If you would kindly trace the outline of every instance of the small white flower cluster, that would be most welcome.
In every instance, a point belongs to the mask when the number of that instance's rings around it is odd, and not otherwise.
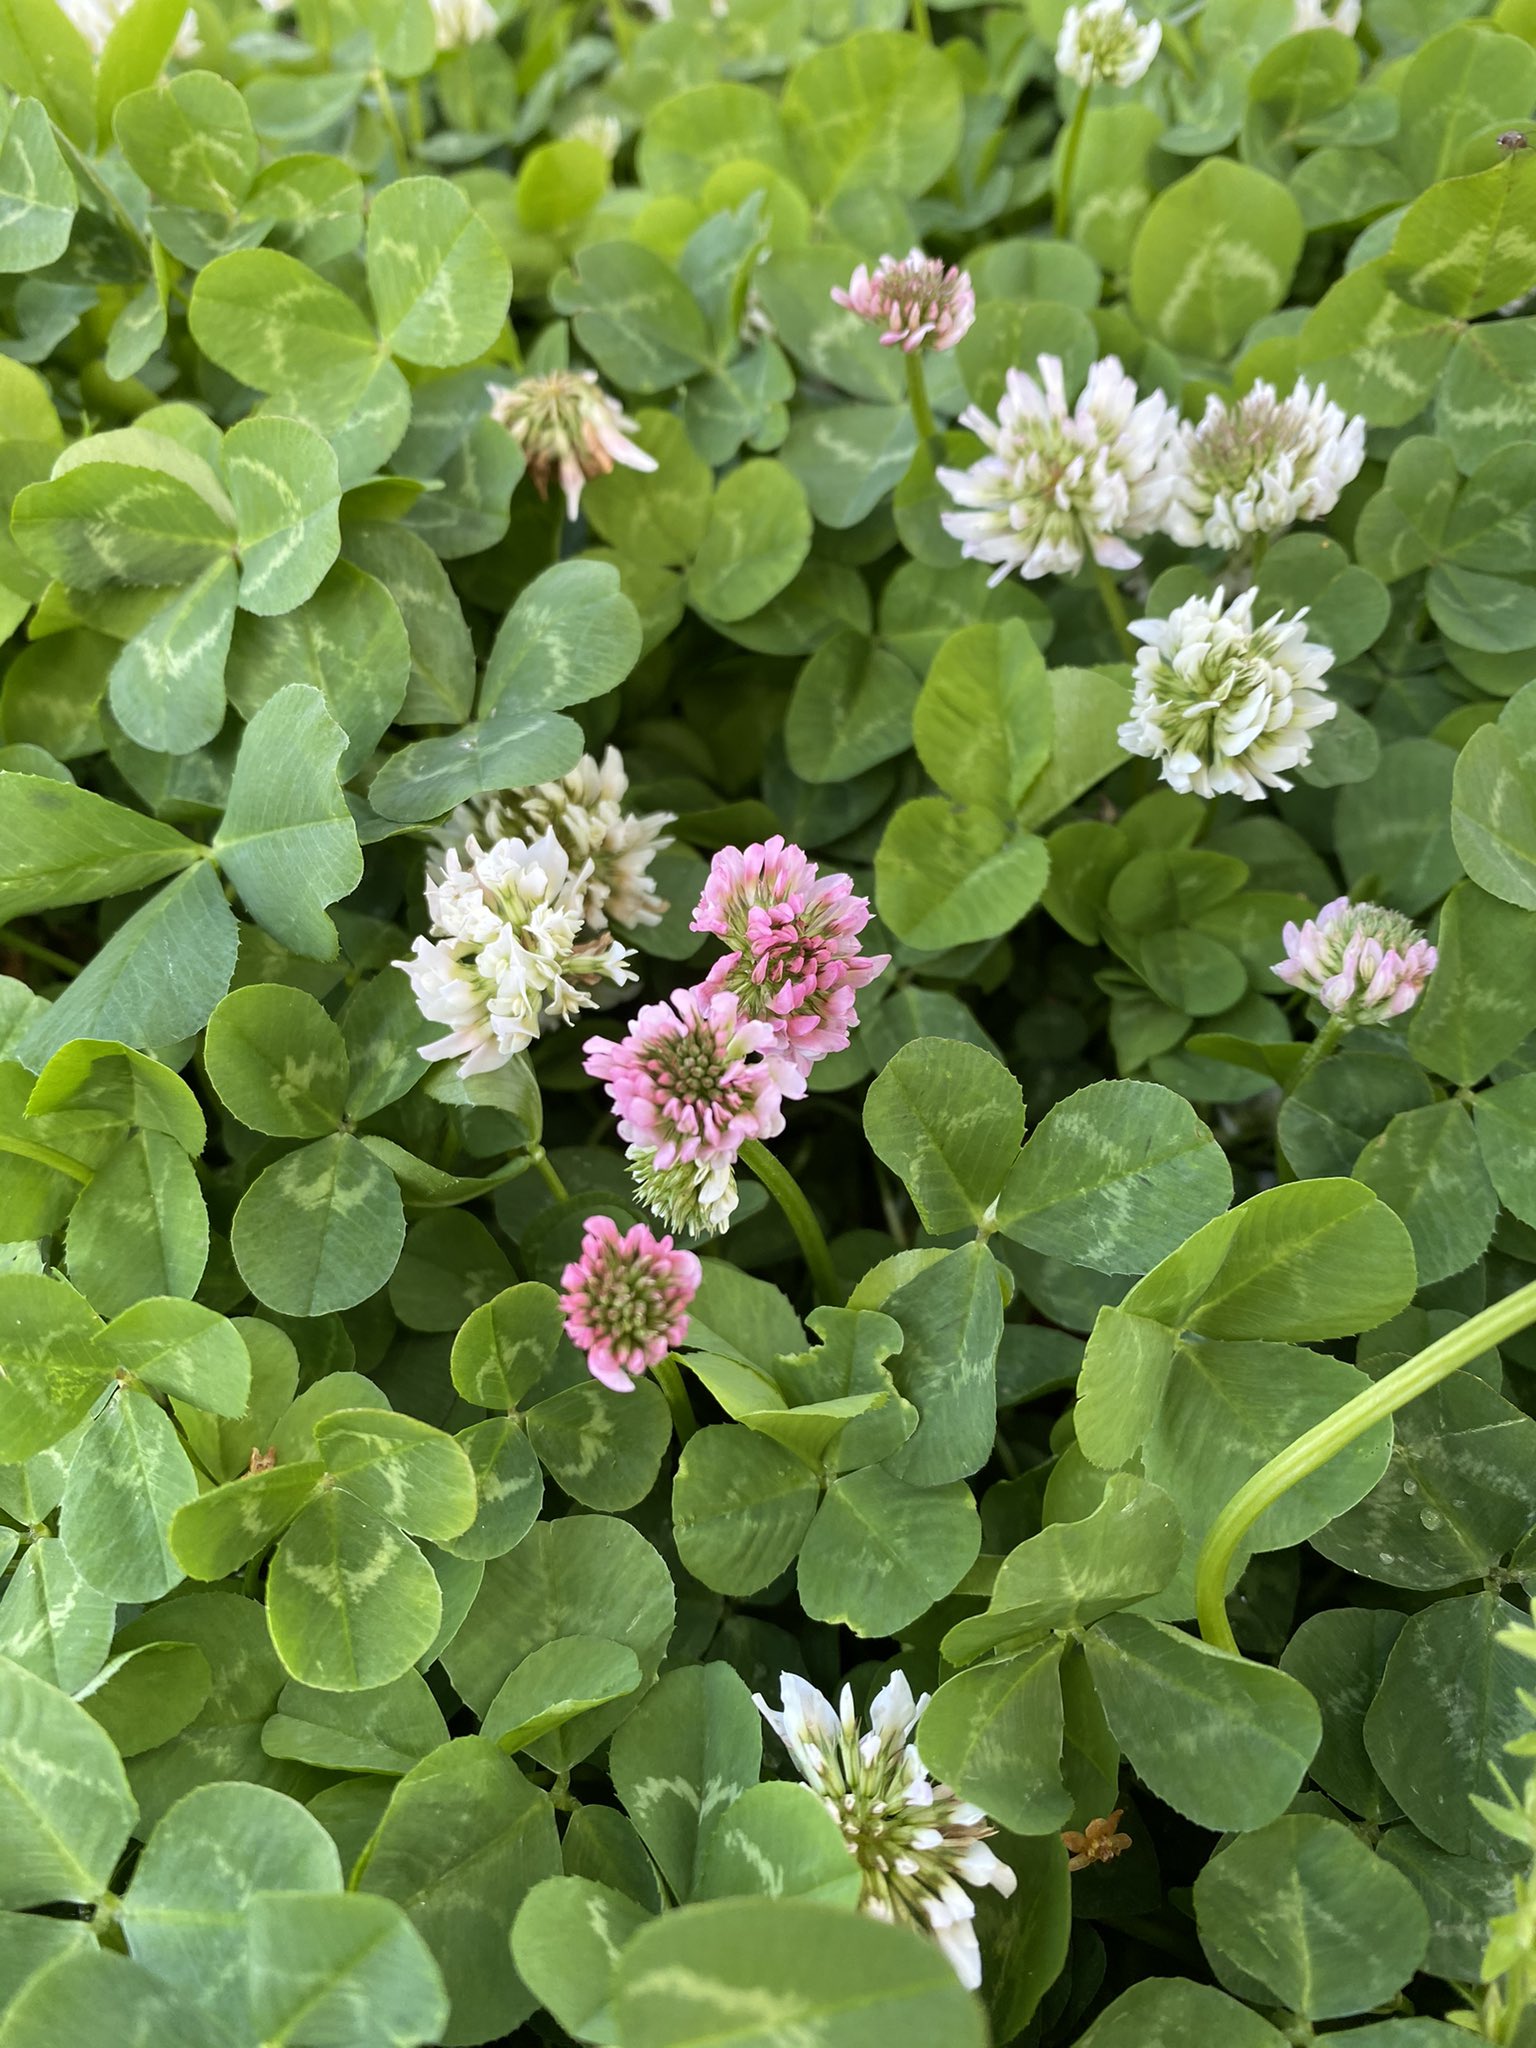
[[[133,0],[57,0],[62,11],[80,33],[95,56],[100,56],[110,35]],[[182,21],[171,54],[182,61],[190,61],[201,54],[202,46],[194,13],[189,7]]]
[[[837,1709],[818,1689],[791,1673],[781,1674],[779,1710],[754,1694],[759,1711],[785,1745],[798,1771],[838,1824],[862,1875],[860,1910],[873,1917],[916,1927],[936,1941],[967,1989],[980,1987],[981,1959],[973,1925],[975,1905],[964,1886],[990,1886],[1007,1898],[1016,1889],[1016,1873],[986,1846],[993,1831],[983,1810],[932,1780],[911,1737],[930,1699],[926,1693],[915,1700],[905,1675],[897,1671],[871,1702],[868,1731],[860,1731],[849,1686],[843,1686]]]
[[[1365,452],[1365,423],[1329,401],[1324,387],[1313,390],[1302,378],[1283,400],[1271,384],[1259,379],[1233,404],[1210,394],[1201,421],[1178,423],[1170,450],[1171,489],[1164,529],[1179,544],[1234,550],[1253,536],[1274,534],[1299,521],[1320,519],[1333,510],[1344,487],[1361,471]]]
[[[633,814],[623,808],[629,785],[621,754],[609,745],[600,762],[586,754],[565,777],[492,798],[485,809],[484,830],[495,838],[553,833],[572,862],[588,872],[581,909],[585,923],[602,930],[613,922],[628,928],[656,926],[669,907],[655,887],[649,868],[656,853],[673,843],[665,830],[675,820],[672,813]]]
[[[500,29],[499,16],[489,0],[429,0],[434,23],[435,47],[440,52],[464,48],[495,37]]]
[[[583,939],[583,906],[591,863],[573,868],[565,850],[551,831],[536,839],[500,838],[486,849],[470,836],[463,855],[449,851],[442,873],[426,881],[433,936],[416,938],[411,959],[394,963],[407,973],[424,1018],[448,1027],[446,1036],[419,1049],[424,1059],[458,1058],[465,1078],[502,1068],[550,1023],[570,1023],[579,1012],[595,1007],[594,986],[601,981],[619,987],[638,978],[628,966],[631,952],[614,939]]]
[[[1125,88],[1139,81],[1149,69],[1162,43],[1162,25],[1156,21],[1143,24],[1125,0],[1087,0],[1087,4],[1068,7],[1054,55],[1057,69],[1085,89],[1099,83]]]
[[[1334,29],[1350,37],[1356,35],[1363,14],[1361,0],[1293,0],[1292,34],[1323,28]]]
[[[1305,610],[1288,619],[1281,612],[1257,627],[1252,616],[1258,589],[1248,589],[1226,606],[1220,588],[1211,599],[1191,598],[1164,619],[1141,620],[1129,629],[1143,644],[1136,661],[1131,718],[1119,728],[1120,743],[1132,754],[1161,761],[1163,780],[1176,791],[1210,797],[1226,793],[1257,800],[1267,788],[1290,788],[1284,772],[1304,764],[1311,753],[1311,730],[1335,716],[1337,706],[1321,683],[1334,658],[1330,649],[1305,638]]]

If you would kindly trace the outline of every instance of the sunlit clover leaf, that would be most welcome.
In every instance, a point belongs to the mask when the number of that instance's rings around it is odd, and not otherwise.
[[[1145,1271],[1176,1250],[1189,1235],[1226,1209],[1232,1194],[1231,1170],[1211,1131],[1184,1098],[1152,1083],[1121,1080],[1095,1083],[1054,1106],[1035,1129],[1003,1187],[996,1214],[1000,1231],[1036,1251],[1105,1272]]]
[[[37,100],[28,98],[0,108],[0,272],[25,272],[40,269],[54,262],[67,248],[78,203],[74,181],[55,140],[45,109]]]
[[[976,805],[955,805],[940,797],[919,797],[901,805],[889,820],[875,857],[876,899],[880,913],[895,934],[915,947],[936,951],[997,936],[1017,924],[1043,893],[1051,867],[1045,841],[1007,826],[992,810]]]
[[[319,691],[297,683],[278,692],[258,710],[242,737],[224,817],[212,845],[216,858],[258,922],[292,950],[317,959],[334,959],[339,942],[325,906],[350,892],[361,878],[363,863],[356,832],[335,772],[347,738],[328,713]]]
[[[981,2004],[965,1992],[938,1946],[908,1928],[890,1925],[833,1906],[794,1899],[747,1898],[691,1905],[650,1920],[621,1950],[617,1971],[618,2036],[625,2048],[745,2048],[768,2039],[813,2038],[821,2048],[863,2048],[877,2040],[887,2048],[981,2048],[988,2034]]]
[[[5,1339],[4,1373],[0,1375],[0,1435],[9,1463],[19,1463],[57,1442],[82,1421],[111,1380],[111,1369],[92,1345],[101,1323],[80,1294],[63,1280],[15,1271],[0,1274],[0,1323]]]
[[[155,752],[191,754],[217,736],[225,717],[225,667],[235,621],[240,578],[233,560],[222,556],[162,605],[125,645],[112,670],[108,691],[113,714],[131,740]]]
[[[79,1572],[100,1591],[119,1601],[145,1603],[159,1598],[184,1576],[165,1536],[176,1510],[197,1497],[197,1476],[167,1413],[147,1394],[120,1386],[87,1428],[71,1462],[59,1514],[59,1534]]]
[[[742,1427],[710,1425],[699,1430],[683,1449],[672,1493],[674,1534],[681,1560],[691,1574],[713,1590],[744,1596],[769,1584],[794,1561],[819,1505],[818,1478],[802,1459],[765,1436]]]
[[[873,188],[915,199],[945,171],[960,144],[962,119],[960,85],[951,65],[914,34],[872,30],[850,35],[813,53],[793,68],[786,82],[781,108],[791,166],[810,194],[825,202],[855,187]]]
[[[231,1247],[240,1272],[259,1300],[285,1314],[317,1316],[355,1305],[387,1283],[404,1241],[404,1213],[398,1186],[389,1169],[356,1137],[339,1132],[285,1156],[263,1170],[241,1199],[231,1230]]]
[[[1138,234],[1131,262],[1131,299],[1136,314],[1154,334],[1174,348],[1209,359],[1226,357],[1254,321],[1283,303],[1306,237],[1300,212],[1285,186],[1255,169],[1223,157],[1209,157],[1189,175],[1163,191],[1150,207]]]
[[[474,360],[492,345],[503,324],[511,291],[511,274],[500,244],[463,194],[441,177],[401,178],[378,193],[370,208],[367,231],[367,271],[369,287],[386,348],[411,362],[446,368]]]
[[[1532,793],[1532,771],[1536,758],[1536,690],[1527,685],[1506,707],[1498,720],[1473,733],[1457,759],[1452,800],[1451,823],[1456,850],[1473,882],[1489,894],[1525,910],[1536,908],[1536,799]]]
[[[247,104],[237,88],[210,71],[189,71],[126,95],[118,105],[113,120],[113,132],[127,162],[159,200],[176,207],[192,208],[233,217],[249,191],[260,160],[260,149]]]
[[[148,1297],[119,1313],[96,1337],[93,1344],[114,1369],[160,1392],[216,1415],[235,1419],[245,1412],[251,1389],[250,1355],[233,1323],[198,1302],[174,1297]]]
[[[539,575],[523,589],[497,632],[481,684],[478,709],[483,721],[499,710],[504,716],[563,709],[605,694],[623,681],[640,657],[642,638],[639,615],[621,588],[619,572],[609,563],[582,560],[558,564]]]
[[[442,2039],[449,2008],[442,1977],[425,1942],[395,1901],[357,1892],[313,1893],[267,1891],[256,1894],[249,1905],[250,2003],[254,2031],[263,2043],[326,2043],[328,2048],[417,2048]]]
[[[72,1700],[7,1657],[0,1657],[0,1814],[7,1851],[0,1868],[0,1906],[22,1908],[64,1901],[95,1902],[103,1895],[138,1812],[117,1753],[105,1730]]]
[[[541,1378],[551,1362],[563,1323],[556,1291],[537,1282],[525,1282],[502,1291],[493,1300],[475,1309],[461,1326],[453,1342],[450,1367],[453,1384],[464,1399],[480,1407],[514,1409]]]
[[[442,1596],[433,1570],[415,1544],[382,1516],[337,1485],[319,1492],[289,1527],[273,1557],[268,1576],[268,1619],[274,1645],[289,1675],[324,1691],[352,1691],[386,1684],[414,1665],[435,1640],[442,1612]]]
[[[341,426],[365,390],[380,361],[380,345],[368,319],[351,298],[295,258],[272,249],[237,251],[217,258],[198,273],[189,304],[188,319],[194,340],[207,357],[242,383],[301,407],[311,424],[323,430]]]
[[[385,1409],[334,1410],[316,1422],[314,1439],[326,1470],[342,1488],[409,1533],[438,1541],[456,1536],[469,1526],[477,1509],[474,1475],[467,1455],[454,1438],[412,1416]]]
[[[557,310],[572,317],[576,338],[599,368],[623,390],[643,395],[667,391],[714,364],[715,352],[700,306],[675,272],[658,253],[637,241],[600,241],[580,250],[573,269],[554,280],[549,297]]]
[[[220,1002],[209,1021],[203,1052],[208,1078],[225,1107],[250,1129],[274,1136],[319,1137],[337,1129],[348,1097],[349,1062],[342,1031],[316,1000],[301,990],[281,985],[257,984],[234,990]]]
[[[119,1918],[133,1957],[160,1979],[237,2028],[243,2039],[250,2027],[250,1908],[258,1892],[341,1893],[342,1875],[336,1847],[324,1828],[296,1801],[271,1788],[242,1782],[199,1786],[180,1799],[160,1819],[141,1854]]]
[[[786,469],[768,460],[746,461],[724,479],[711,500],[709,518],[688,578],[688,598],[705,617],[733,623],[760,611],[791,582],[809,555],[813,523],[803,487]]]
[[[61,1047],[80,1037],[111,1038],[143,1047],[170,1046],[200,1031],[234,975],[239,929],[211,864],[203,859],[165,886],[120,926],[83,971],[24,1034],[16,1055],[36,1069]]]
[[[924,1038],[907,1043],[887,1062],[867,1092],[864,1109],[864,1131],[875,1154],[903,1180],[926,1229],[934,1234],[976,1227],[996,1200],[1018,1152],[1026,1118],[1020,1084],[1002,1063],[980,1048],[952,1040]]]
[[[115,1622],[116,1604],[82,1578],[59,1538],[45,1535],[31,1542],[19,1555],[0,1602],[0,1652],[33,1674],[73,1695],[92,1683],[108,1658]]]
[[[523,1749],[580,1714],[639,1691],[644,1678],[637,1658],[629,1646],[597,1637],[565,1636],[532,1651],[511,1673],[483,1715],[481,1733],[509,1754]]]
[[[0,917],[7,920],[37,911],[137,890],[200,860],[201,850],[181,833],[151,817],[54,777],[0,771]]]
[[[74,1118],[83,1129],[108,1128],[119,1125],[165,1133],[192,1157],[201,1153],[207,1138],[203,1114],[189,1085],[171,1068],[141,1052],[114,1041],[81,1038],[61,1049],[42,1069],[27,1099],[27,1116],[54,1114]]]
[[[189,582],[233,550],[234,516],[226,491],[209,464],[181,443],[152,429],[137,427],[110,431],[75,442],[58,457],[51,478],[21,490],[12,508],[11,533],[25,554],[48,574],[74,589],[94,592],[114,585],[163,586]]]
[[[241,1474],[235,1479],[201,1493],[174,1513],[169,1530],[169,1546],[184,1574],[210,1583],[231,1575],[279,1537],[313,1496],[324,1471],[318,1461],[312,1459]]]
[[[289,612],[312,597],[339,553],[339,472],[334,449],[312,428],[292,419],[265,416],[241,421],[226,434],[222,452],[224,474],[234,509],[241,564],[239,604],[244,611],[270,616]]]
[[[1003,1825],[1021,1834],[1042,1834],[1065,1825],[1073,1803],[1061,1775],[1063,1720],[1060,1668],[1064,1645],[1054,1639],[1014,1656],[986,1661],[943,1682],[924,1715],[920,1740],[924,1764],[964,1797],[986,1805],[987,1812]]]
[[[1388,282],[1409,302],[1462,320],[1494,312],[1527,289],[1536,238],[1536,187],[1518,153],[1512,151],[1502,163],[1475,175],[1444,180],[1423,193],[1402,217],[1386,260]]]

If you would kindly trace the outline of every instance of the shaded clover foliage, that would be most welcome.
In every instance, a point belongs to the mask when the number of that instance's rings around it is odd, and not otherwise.
[[[0,0],[0,2048],[116,2040],[160,2048],[468,2048],[490,2042],[1111,2048],[1352,2038],[1366,2048],[1528,2043],[1536,2022],[1531,1585],[1536,1558],[1536,910],[1536,11],[1527,0],[1020,0],[672,0]]]

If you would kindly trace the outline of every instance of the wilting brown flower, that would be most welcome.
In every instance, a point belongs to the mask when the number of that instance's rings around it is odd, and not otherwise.
[[[1115,1809],[1108,1817],[1091,1819],[1083,1831],[1067,1830],[1062,1832],[1062,1841],[1069,1854],[1068,1870],[1074,1873],[1092,1865],[1112,1862],[1133,1845],[1129,1835],[1117,1831],[1123,1809]]]

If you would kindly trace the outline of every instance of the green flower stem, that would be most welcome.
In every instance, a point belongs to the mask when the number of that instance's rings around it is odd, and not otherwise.
[[[426,131],[422,96],[419,79],[413,77],[405,81],[408,133],[412,150],[419,150],[426,138]]]
[[[838,1304],[843,1296],[835,1275],[826,1239],[806,1198],[795,1178],[761,1142],[749,1139],[741,1146],[740,1157],[771,1195],[790,1224],[809,1269],[818,1304]]]
[[[1102,564],[1094,562],[1092,566],[1094,584],[1103,610],[1124,658],[1134,664],[1138,646],[1129,632],[1128,616],[1112,573]]]
[[[557,1201],[569,1200],[568,1192],[561,1178],[549,1159],[542,1145],[536,1144],[528,1148],[528,1155],[533,1166]]]
[[[81,964],[48,947],[8,929],[2,929],[0,933],[0,949],[8,949],[49,967],[69,978],[73,978],[81,972]]]
[[[1330,1015],[1300,1061],[1286,1091],[1287,1096],[1293,1094],[1305,1078],[1333,1052],[1345,1032],[1347,1022],[1341,1015]]]
[[[635,32],[633,26],[624,10],[624,0],[606,0],[606,11],[613,41],[621,64],[628,64],[633,51]]]
[[[687,1390],[675,1356],[670,1353],[653,1368],[653,1375],[665,1396],[670,1410],[680,1447],[685,1446],[696,1432],[698,1426]]]
[[[911,21],[914,32],[926,42],[932,44],[933,36],[927,0],[912,0],[911,11]]]
[[[1080,89],[1071,117],[1062,158],[1059,183],[1055,198],[1053,217],[1053,232],[1057,239],[1065,239],[1069,225],[1071,192],[1092,89],[1091,86]]]
[[[16,1134],[0,1133],[0,1152],[23,1158],[62,1173],[83,1185],[89,1184],[93,1177],[93,1170],[74,1158],[39,1142]]]
[[[905,355],[906,373],[909,401],[915,427],[921,441],[930,442],[937,438],[938,430],[928,396],[921,348]]]
[[[394,103],[391,89],[382,68],[375,67],[370,76],[380,114],[401,174],[409,170],[410,154]]]
[[[1536,1322],[1536,1281],[1479,1312],[1359,1394],[1295,1440],[1257,1472],[1226,1504],[1208,1533],[1196,1566],[1195,1587],[1200,1634],[1206,1642],[1236,1654],[1237,1646],[1226,1614],[1226,1587],[1232,1561],[1249,1530],[1272,1505],[1377,1424],[1486,1351]]]

